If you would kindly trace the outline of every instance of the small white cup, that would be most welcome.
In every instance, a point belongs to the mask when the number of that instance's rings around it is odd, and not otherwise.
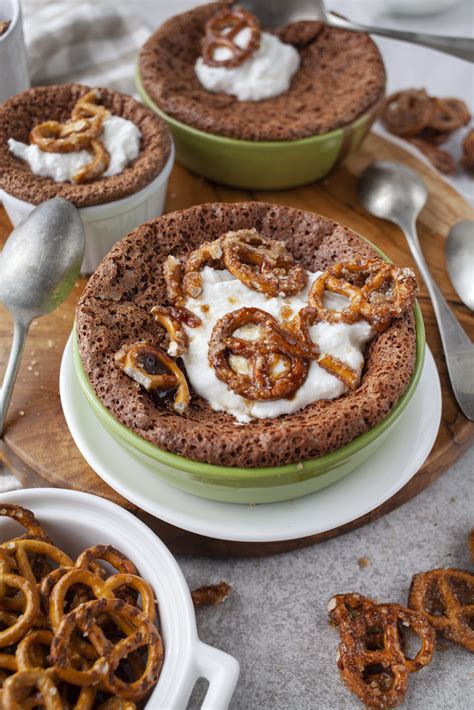
[[[21,9],[19,0],[0,0],[0,20],[10,20],[11,23],[6,32],[0,36],[0,103],[29,87],[29,81],[22,25]]]

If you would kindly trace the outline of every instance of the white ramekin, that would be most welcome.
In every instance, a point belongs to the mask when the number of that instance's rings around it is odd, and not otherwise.
[[[158,683],[146,704],[147,710],[182,710],[186,707],[193,688],[198,678],[207,678],[209,687],[201,710],[226,710],[232,696],[239,674],[239,663],[231,656],[201,642],[197,635],[195,615],[190,593],[183,575],[176,561],[166,547],[147,526],[126,510],[97,496],[63,489],[38,488],[21,490],[0,495],[0,503],[16,503],[33,511],[55,542],[73,557],[86,547],[101,543],[114,545],[134,562],[142,575],[154,588],[159,605],[160,625],[165,651],[163,668]],[[4,541],[18,534],[19,526],[8,518],[0,517],[0,540]]]
[[[81,274],[90,274],[95,270],[100,262],[117,241],[144,222],[162,214],[165,200],[169,176],[174,163],[174,145],[171,144],[170,157],[159,175],[141,190],[127,197],[114,201],[92,206],[79,208],[79,213],[84,224],[86,244],[84,258],[81,269]],[[11,222],[15,226],[31,212],[36,205],[17,198],[0,189],[0,198]]]
[[[11,24],[5,34],[0,37],[0,103],[29,87],[29,81],[23,35],[21,9],[19,0],[0,0],[0,20],[11,20]]]

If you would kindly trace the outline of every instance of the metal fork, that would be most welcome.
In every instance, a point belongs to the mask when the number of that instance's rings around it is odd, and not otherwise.
[[[236,5],[242,6],[258,17],[264,27],[270,28],[284,26],[289,23],[304,20],[319,20],[332,27],[357,32],[365,32],[422,45],[474,62],[474,39],[466,37],[454,37],[431,35],[422,33],[381,28],[357,24],[327,11],[323,0],[239,0]]]

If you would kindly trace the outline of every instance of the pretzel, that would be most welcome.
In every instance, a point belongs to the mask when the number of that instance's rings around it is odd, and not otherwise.
[[[451,154],[428,141],[421,138],[411,138],[410,142],[423,153],[438,170],[444,174],[453,175],[456,173],[456,164],[454,159]]]
[[[19,575],[7,574],[3,574],[0,579],[5,587],[16,589],[22,593],[24,602],[22,612],[17,618],[15,614],[3,610],[0,618],[7,627],[0,631],[0,648],[5,648],[17,642],[23,638],[33,625],[40,612],[40,600],[37,588],[35,583]]]
[[[2,699],[5,707],[9,710],[24,710],[28,707],[37,707],[39,704],[47,710],[63,710],[64,706],[55,683],[48,672],[44,670],[32,670],[19,672],[7,679],[3,685],[3,694]],[[38,691],[39,697],[35,695],[35,701],[33,705],[27,702],[32,690]]]
[[[103,129],[103,122],[111,114],[106,108],[96,103],[100,98],[100,93],[95,89],[88,92],[77,101],[71,112],[72,121],[63,124],[57,121],[46,121],[34,127],[30,133],[30,142],[37,145],[42,150],[48,152],[68,153],[87,149],[92,155],[92,161],[78,170],[72,177],[72,181],[77,184],[81,184],[99,177],[107,170],[110,162],[110,156],[102,141],[98,139]]]
[[[34,539],[20,539],[22,538],[9,541],[0,545],[4,550],[15,559],[16,566],[18,573],[30,581],[35,584],[39,581],[36,575],[33,567],[28,555],[33,554],[40,556],[44,560],[51,560],[59,566],[73,566],[74,564],[71,558],[58,548],[46,541]]]
[[[241,8],[224,8],[208,20],[205,26],[205,34],[202,45],[202,54],[205,64],[214,67],[225,67],[230,68],[239,66],[249,58],[260,46],[261,34],[260,24],[255,16]],[[250,29],[250,37],[247,45],[243,48],[236,44],[235,40],[238,34],[245,29]],[[223,48],[230,50],[230,57],[221,59],[216,58],[216,50]]]
[[[194,606],[199,607],[207,605],[217,606],[224,602],[231,593],[232,589],[226,582],[222,581],[215,585],[209,585],[200,587],[192,591],[191,595]]]
[[[223,258],[225,266],[230,273],[241,281],[249,288],[263,293],[268,296],[276,296],[280,295],[289,296],[299,293],[305,286],[307,282],[307,274],[303,266],[295,262],[284,242],[267,239],[263,237],[254,229],[243,229],[235,232],[229,232],[223,236]]]
[[[433,108],[433,112],[427,127],[439,133],[450,133],[468,123],[471,117],[470,113],[464,101],[454,98],[432,98]]]
[[[432,100],[428,95],[425,90],[409,89],[394,93],[386,99],[382,114],[382,120],[386,127],[391,133],[403,137],[410,137],[415,136],[421,132],[430,123],[434,110],[434,106]]]
[[[205,242],[197,249],[191,253],[186,262],[184,270],[184,275],[182,283],[183,292],[187,298],[198,298],[202,291],[202,280],[199,271],[208,263],[216,263],[222,267],[222,258],[223,254],[222,247],[222,240],[218,239],[211,242]]]
[[[138,342],[131,345],[124,346],[115,354],[115,362],[126,374],[140,384],[148,392],[157,391],[167,391],[173,389],[177,389],[174,401],[174,410],[181,414],[187,409],[190,401],[189,388],[185,376],[173,359],[160,349],[146,342]]]
[[[189,344],[189,338],[183,327],[183,322],[190,327],[197,327],[201,324],[201,320],[190,311],[182,307],[172,307],[156,306],[151,309],[151,313],[154,315],[155,319],[166,331],[170,340],[167,351],[171,357],[177,357],[182,355],[187,351]]]
[[[380,259],[366,259],[356,256],[348,262],[342,262],[331,267],[315,279],[309,291],[308,302],[317,312],[318,318],[333,323],[341,322],[354,323],[361,317],[365,318],[377,332],[381,332],[387,328],[394,318],[400,317],[413,305],[417,287],[415,275],[411,269],[402,269],[384,262]],[[349,305],[340,310],[331,310],[324,307],[323,299],[325,290],[343,295],[350,300]]]
[[[163,653],[161,639],[156,628],[143,612],[117,599],[101,599],[83,604],[62,618],[51,647],[51,653],[57,675],[64,680],[80,686],[101,684],[111,693],[127,699],[138,700],[144,697],[156,682],[162,665]],[[73,666],[70,644],[72,635],[78,631],[86,635],[100,656],[88,670],[79,670]],[[129,682],[123,680],[117,676],[116,671],[120,663],[131,653],[145,646],[148,652],[145,669],[141,677]],[[105,636],[96,620],[104,614],[114,614],[133,628],[133,632],[113,645]]]
[[[182,288],[183,265],[181,263],[176,257],[169,255],[165,260],[163,264],[163,273],[165,284],[167,298],[169,302],[176,306],[182,306],[186,299],[183,293]]]
[[[334,596],[330,601],[328,607],[330,621],[337,626],[341,637],[339,646],[337,663],[342,677],[347,686],[369,707],[378,708],[395,707],[403,701],[407,688],[409,674],[415,672],[430,663],[435,649],[435,633],[424,615],[396,604],[376,604],[371,600],[356,594]],[[413,659],[405,655],[404,643],[399,630],[404,627],[409,627],[421,639],[421,648]]]
[[[242,308],[227,314],[216,322],[209,342],[208,359],[218,378],[227,384],[228,388],[248,399],[255,400],[272,400],[290,396],[304,383],[308,373],[309,363],[302,353],[297,341],[290,332],[281,327],[273,316],[259,308]],[[253,325],[259,328],[261,334],[257,340],[249,340],[234,336],[235,331],[247,325]],[[249,367],[249,374],[239,373],[233,368],[229,360],[230,355],[240,356],[246,359]],[[281,373],[274,373],[275,356],[281,356],[290,365]]]
[[[474,652],[474,631],[470,623],[474,617],[474,575],[470,572],[447,568],[448,569],[437,569],[414,575],[410,589],[408,603],[409,607],[425,614],[436,632]]]
[[[328,353],[323,353],[318,360],[318,365],[337,378],[351,391],[357,388],[359,377],[357,372],[350,366],[334,356]]]
[[[465,169],[470,171],[474,171],[474,129],[472,129],[465,137],[462,144],[463,150],[463,155],[461,160],[461,164]]]
[[[26,531],[23,535],[13,539],[37,538],[50,542],[48,535],[43,529],[33,513],[29,510],[19,505],[4,503],[0,505],[0,516],[4,516],[9,517],[19,523]]]
[[[110,545],[95,545],[95,546],[87,548],[78,556],[74,566],[89,570],[105,579],[106,571],[96,560],[100,560],[106,562],[119,572],[126,574],[138,575],[138,571],[134,563],[118,550]]]

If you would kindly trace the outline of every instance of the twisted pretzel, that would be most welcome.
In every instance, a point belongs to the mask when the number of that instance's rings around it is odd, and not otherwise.
[[[106,562],[119,572],[126,574],[138,575],[138,571],[134,563],[118,550],[110,545],[97,545],[85,549],[78,557],[76,561],[75,566],[79,568],[87,569],[104,578],[107,574],[105,569],[96,561],[99,560]]]
[[[222,247],[222,240],[218,239],[211,242],[205,242],[197,249],[191,253],[186,262],[184,270],[184,275],[182,283],[182,288],[185,296],[192,298],[198,298],[202,291],[202,280],[199,271],[207,264],[216,264],[222,268],[222,258],[223,254]]]
[[[10,677],[3,683],[3,695],[2,699],[5,707],[11,710],[25,710],[25,708],[42,706],[47,710],[63,710],[64,706],[55,683],[48,672],[44,670],[31,670],[29,671],[21,671]],[[35,696],[33,704],[30,704],[29,699],[30,693],[34,690],[38,691],[39,697]]]
[[[226,315],[217,321],[214,327],[209,344],[208,359],[218,378],[237,394],[252,400],[270,400],[288,397],[300,387],[307,377],[309,364],[297,341],[289,331],[284,330],[270,314],[258,308],[241,308]],[[234,336],[235,331],[247,325],[253,325],[259,328],[260,334],[257,340],[250,340]],[[239,373],[233,368],[229,359],[231,355],[243,357],[247,361],[250,373]],[[275,356],[280,356],[287,365],[281,373],[274,373]]]
[[[43,529],[33,513],[29,510],[18,505],[5,503],[0,506],[0,516],[6,516],[19,523],[27,531],[21,536],[14,539],[35,538],[42,539],[49,542],[49,538],[47,534]]]
[[[21,640],[32,627],[40,611],[40,601],[38,591],[35,583],[19,575],[5,574],[0,576],[2,583],[7,587],[16,589],[22,593],[24,603],[22,612],[18,617],[10,612],[2,612],[1,617],[2,622],[8,626],[0,632],[0,648],[7,647]]]
[[[411,608],[424,613],[436,632],[474,652],[474,630],[471,623],[474,618],[474,574],[450,568],[433,570],[415,575],[412,580],[409,596],[408,604]]]
[[[45,561],[51,560],[59,566],[74,566],[74,561],[60,549],[49,543],[43,540],[31,539],[22,539],[20,538],[4,543],[1,547],[10,555],[14,558],[19,575],[20,574],[34,584],[39,581],[35,573],[34,565],[31,562],[28,555],[33,554],[40,556]]]
[[[288,296],[295,295],[303,289],[307,282],[307,274],[303,266],[295,262],[284,242],[267,239],[263,237],[254,229],[244,229],[225,234],[223,238],[223,258],[225,266],[230,273],[237,278],[249,288],[263,293],[269,296],[283,295]]]
[[[403,701],[407,688],[409,674],[415,672],[430,663],[435,649],[435,633],[424,615],[396,604],[377,604],[359,594],[336,595],[329,603],[329,618],[338,628],[341,638],[338,651],[338,667],[345,684],[369,707],[380,708],[395,707]],[[414,659],[405,655],[403,638],[399,629],[410,627],[421,640],[421,647]]]
[[[382,120],[388,130],[396,135],[403,137],[412,137],[417,135],[430,123],[434,110],[434,106],[432,100],[428,95],[425,90],[409,89],[397,92],[386,99],[382,115]]]
[[[260,46],[261,34],[260,25],[256,17],[242,8],[224,8],[208,20],[205,27],[205,34],[202,46],[202,56],[206,64],[213,67],[235,67],[240,65],[248,59]],[[249,41],[244,48],[235,43],[236,36],[244,29],[250,29]],[[230,52],[230,57],[218,60],[215,55],[219,48],[227,48]]]
[[[464,125],[468,123],[471,117],[470,113],[464,101],[454,98],[433,98],[433,113],[429,122],[428,127],[439,133],[448,134]]]
[[[156,321],[165,329],[169,337],[170,341],[167,351],[171,357],[178,357],[185,353],[189,345],[189,340],[188,336],[183,328],[183,322],[190,327],[197,327],[201,324],[201,320],[190,311],[182,307],[171,307],[157,306],[152,308],[151,312],[154,316]]]
[[[80,686],[101,684],[111,693],[133,700],[142,699],[156,682],[162,665],[163,653],[161,639],[156,628],[143,612],[117,599],[102,599],[83,604],[62,618],[51,648],[51,653],[57,675],[64,680]],[[74,669],[70,643],[72,636],[77,630],[86,635],[100,656],[88,670]],[[122,680],[116,673],[119,664],[133,652],[147,645],[148,653],[144,672],[138,679],[129,682]],[[132,627],[133,632],[113,645],[107,638],[96,621],[104,614],[110,615],[111,612]]]
[[[111,113],[104,107],[96,103],[100,98],[100,93],[96,90],[91,90],[77,101],[71,112],[72,121],[63,124],[57,121],[46,121],[34,127],[30,133],[30,142],[37,145],[42,150],[47,152],[68,153],[86,149],[91,152],[93,160],[88,164],[78,170],[72,177],[73,182],[80,184],[101,176],[108,168],[110,161],[110,156],[102,141],[98,139],[103,129],[103,122]]]
[[[394,318],[400,317],[413,305],[417,287],[415,275],[411,269],[402,269],[378,259],[366,260],[356,256],[352,260],[334,265],[317,277],[309,291],[308,302],[316,311],[319,318],[332,323],[342,322],[354,324],[361,316],[366,319],[377,332],[381,332],[387,328]],[[325,290],[343,295],[349,299],[349,305],[341,310],[332,310],[325,308],[323,300]]]
[[[174,410],[181,414],[187,409],[190,401],[189,387],[182,371],[175,362],[162,350],[146,342],[138,342],[131,345],[124,346],[115,356],[115,362],[126,374],[137,382],[148,391],[166,391],[177,389],[174,401]]]

